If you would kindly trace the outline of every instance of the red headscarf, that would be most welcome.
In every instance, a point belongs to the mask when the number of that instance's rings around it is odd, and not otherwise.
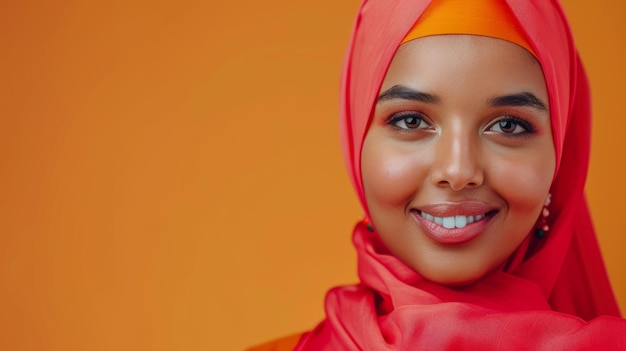
[[[356,225],[353,236],[358,258],[359,285],[332,289],[325,300],[327,319],[302,338],[295,350],[378,350],[505,349],[509,350],[536,349],[626,349],[626,322],[621,317],[600,254],[583,191],[587,173],[590,144],[590,107],[588,83],[563,12],[557,0],[501,0],[509,9],[542,67],[549,94],[551,119],[557,166],[551,190],[552,195],[550,233],[542,240],[529,235],[502,269],[491,273],[468,286],[452,288],[429,282],[388,252],[376,233],[368,230],[365,221]],[[341,131],[346,164],[360,200],[367,214],[361,175],[361,149],[375,101],[387,69],[399,45],[429,4],[429,0],[365,0],[359,10],[344,66],[341,94]]]

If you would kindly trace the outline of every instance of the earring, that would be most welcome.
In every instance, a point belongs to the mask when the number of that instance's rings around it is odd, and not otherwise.
[[[370,232],[374,232],[374,229],[369,219],[368,218],[364,218],[362,222],[366,225],[368,231]]]
[[[547,217],[550,215],[548,207],[551,202],[551,195],[549,192],[545,201],[544,206],[536,224],[535,229],[535,236],[539,238],[544,238],[547,233],[550,229],[547,223]]]

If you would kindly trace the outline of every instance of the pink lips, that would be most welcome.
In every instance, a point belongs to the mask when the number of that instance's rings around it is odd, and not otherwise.
[[[429,237],[439,243],[449,245],[458,245],[466,243],[480,236],[486,229],[490,223],[497,209],[482,202],[478,201],[464,201],[460,202],[427,205],[410,211]],[[461,228],[447,228],[443,225],[437,223],[422,216],[422,211],[433,217],[453,217],[460,216],[481,218],[466,224]]]

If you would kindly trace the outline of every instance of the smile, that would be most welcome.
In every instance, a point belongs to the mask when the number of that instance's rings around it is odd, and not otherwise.
[[[424,211],[420,211],[420,216],[429,221],[437,224],[449,229],[456,228],[464,228],[467,224],[471,224],[475,222],[479,221],[483,219],[487,216],[487,213],[482,214],[473,216],[469,216],[461,215],[441,217],[431,215]]]
[[[419,224],[424,233],[432,239],[440,244],[447,245],[458,245],[470,242],[486,231],[491,224],[498,213],[499,209],[486,203],[478,201],[465,201],[463,202],[425,205],[420,209],[415,208],[411,209],[412,216]]]

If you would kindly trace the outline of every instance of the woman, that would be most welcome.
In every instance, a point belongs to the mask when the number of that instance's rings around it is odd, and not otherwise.
[[[588,164],[590,121],[588,85],[561,8],[556,0],[435,0],[431,2],[415,0],[370,0],[361,4],[344,70],[342,89],[342,134],[346,164],[366,214],[365,219],[356,226],[353,236],[358,255],[360,285],[332,289],[325,300],[327,318],[312,331],[269,345],[265,349],[327,350],[500,349],[626,349],[626,322],[621,318],[600,255],[583,192]]]

